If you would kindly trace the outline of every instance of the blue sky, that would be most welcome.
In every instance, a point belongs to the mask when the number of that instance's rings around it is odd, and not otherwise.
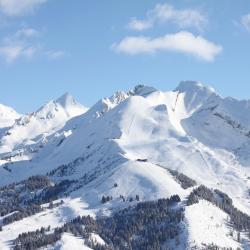
[[[213,86],[222,96],[233,96],[237,98],[250,98],[250,0],[231,0],[229,5],[229,0],[211,0],[207,1],[197,0],[150,1],[134,0],[108,0],[104,1],[90,0],[0,0],[0,103],[14,107],[18,111],[23,113],[35,110],[41,105],[49,100],[54,99],[68,91],[79,101],[88,107],[94,104],[100,97],[112,95],[115,90],[128,90],[137,84],[148,84],[163,90],[170,90],[175,88],[181,80],[197,80]]]

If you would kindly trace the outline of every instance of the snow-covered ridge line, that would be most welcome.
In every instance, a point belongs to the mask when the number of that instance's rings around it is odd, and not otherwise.
[[[15,120],[19,118],[22,115],[20,114],[19,114],[13,109],[9,107],[2,104],[0,104],[0,132],[2,128],[5,128],[10,126],[14,124]],[[1,131],[0,133],[1,135]]]
[[[45,137],[63,127],[68,120],[76,116],[78,116],[86,112],[88,110],[77,102],[75,100],[70,94],[66,93],[55,101],[50,101],[44,105],[36,111],[32,113],[20,116],[15,121],[13,125],[5,129],[0,144],[0,153],[7,153],[12,151],[15,149],[20,149],[26,145],[30,145],[40,140],[41,137]]]

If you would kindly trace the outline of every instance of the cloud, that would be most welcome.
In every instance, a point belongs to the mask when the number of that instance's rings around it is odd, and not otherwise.
[[[207,23],[207,19],[202,13],[197,10],[193,9],[176,9],[172,6],[168,4],[157,4],[154,9],[147,12],[146,17],[144,20],[140,20],[136,18],[135,17],[131,19],[128,25],[129,28],[131,29],[140,31],[153,27],[155,23],[173,23],[179,27],[180,28],[195,28],[199,30],[202,30],[206,24]]]
[[[7,63],[11,63],[17,59],[21,57],[28,59],[33,57],[37,50],[35,47],[31,47],[22,45],[5,45],[0,47],[0,55],[4,57]]]
[[[49,59],[54,60],[60,59],[60,58],[64,57],[66,53],[63,51],[58,50],[60,51],[58,51],[50,50],[45,53]]]
[[[250,32],[250,13],[246,15],[244,15],[241,19],[241,23],[248,32]]]
[[[167,22],[169,21],[174,23],[180,27],[181,28],[194,27],[198,29],[200,29],[204,26],[207,21],[206,19],[199,11],[191,9],[178,10],[171,6],[167,4],[158,4],[153,11],[153,15],[154,15],[156,19],[160,20],[162,22]]]
[[[49,0],[0,0],[0,10],[5,14],[9,16],[21,16],[30,13],[34,12],[35,9],[42,4],[47,2]]]
[[[25,28],[18,30],[15,34],[15,36],[18,38],[25,38],[38,37],[40,34],[40,32],[32,28]]]
[[[65,52],[61,50],[47,50],[41,46],[37,39],[39,37],[43,34],[36,29],[30,28],[23,28],[18,30],[13,34],[6,36],[0,43],[0,56],[5,59],[6,63],[11,63],[21,58],[24,59],[31,59],[35,56],[40,56],[45,57],[51,60],[59,59],[65,56]]]
[[[14,33],[7,36],[3,38],[2,43],[0,43],[0,56],[4,58],[7,63],[11,63],[20,58],[31,59],[39,50],[39,46],[30,39],[36,37],[41,33],[36,30],[31,28],[22,28]]]
[[[37,37],[40,33],[40,32],[34,29],[30,28],[22,28],[14,33],[9,35],[5,37],[4,38],[0,44],[0,56],[4,58],[7,63],[11,63],[18,59],[19,58],[24,58],[29,59],[33,57],[39,50],[39,45],[36,43],[32,43],[34,42],[30,39]]]
[[[153,25],[153,23],[149,20],[139,20],[135,17],[131,19],[128,25],[128,28],[134,30],[141,31],[152,27]]]
[[[131,55],[144,54],[150,54],[154,53],[158,51],[174,51],[182,53],[191,55],[206,61],[213,61],[218,54],[222,51],[222,47],[211,42],[205,39],[201,36],[194,36],[191,32],[182,31],[174,34],[168,34],[162,37],[153,38],[141,36],[137,37],[127,37],[123,39],[120,43],[111,45],[113,50]]]

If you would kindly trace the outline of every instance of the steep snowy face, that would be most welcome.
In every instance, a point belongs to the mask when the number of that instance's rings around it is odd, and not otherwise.
[[[98,101],[94,106],[90,108],[86,114],[90,120],[93,119],[97,118],[103,115],[120,104],[128,98],[132,96],[138,95],[139,96],[147,96],[156,91],[158,91],[154,88],[143,85],[137,85],[133,90],[126,92],[122,91],[118,91],[113,95],[109,97],[104,98]]]
[[[250,116],[248,115],[250,112],[250,100],[243,100],[239,101],[239,100],[229,97],[226,97],[220,104],[216,109],[216,112],[219,116],[220,114],[229,119],[232,119],[235,124],[233,125],[241,127],[241,129],[243,129],[250,130]]]
[[[243,148],[249,148],[250,142],[250,119],[248,114],[250,113],[250,102],[245,100],[241,101],[231,98],[224,98],[212,93],[199,108],[188,117],[181,122],[182,126],[188,134],[204,144],[213,147],[228,150],[231,152],[236,153],[237,158],[242,164],[242,159],[247,157],[246,155],[242,155]],[[244,157],[240,160],[240,155]],[[249,166],[250,162],[247,159],[248,164]]]
[[[87,108],[83,106],[75,100],[73,96],[68,93],[65,93],[65,94],[56,100],[56,103],[62,107],[68,115],[70,117],[78,116],[86,112],[87,110]]]
[[[123,107],[120,113],[119,125],[122,132],[122,139],[129,141],[133,143],[150,141],[151,142],[160,141],[165,139],[168,137],[179,137],[180,135],[174,124],[172,122],[169,113],[171,110],[166,103],[157,103],[153,104],[151,98],[151,101],[141,96],[133,96],[127,99],[123,104]]]
[[[102,116],[102,115],[115,107],[124,101],[128,98],[132,96],[141,96],[145,97],[157,91],[155,88],[143,85],[136,85],[134,89],[127,92],[121,91],[117,91],[115,94],[108,98],[104,98],[97,102],[89,111],[93,117],[98,117]]]
[[[13,109],[4,105],[0,104],[0,128],[8,127],[14,124],[15,120],[18,119],[21,115],[19,114]]]
[[[48,103],[43,106],[33,114],[35,116],[41,119],[52,119],[56,117],[58,118],[63,117],[69,117],[69,118],[80,115],[86,112],[88,110],[87,109],[76,101],[73,96],[68,93],[65,93],[65,94],[58,98],[57,100],[48,102]]]
[[[40,140],[45,140],[46,136],[53,133],[64,126],[67,121],[73,117],[83,114],[87,109],[75,101],[73,97],[69,94],[65,94],[59,98],[55,101],[51,101],[46,104],[36,111],[36,112],[21,116],[20,118],[16,120],[14,124],[10,127],[8,129],[2,137],[0,145],[0,153],[6,153],[18,148],[22,148],[26,145],[32,144]]]
[[[115,94],[108,98],[108,97],[102,99],[97,102],[87,113],[87,114],[89,117],[89,119],[93,118],[97,118],[101,116],[125,100],[129,97],[129,94],[126,93],[122,91],[119,91],[115,93]]]
[[[191,115],[201,107],[209,102],[217,102],[220,97],[218,95],[213,88],[206,86],[205,86],[198,82],[188,81],[182,81],[184,82],[180,82],[179,86],[175,89],[175,93],[176,92],[183,97],[183,104],[187,113],[187,114]],[[178,106],[178,98],[176,101],[176,105]]]

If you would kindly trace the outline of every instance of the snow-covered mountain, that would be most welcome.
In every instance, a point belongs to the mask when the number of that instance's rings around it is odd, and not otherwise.
[[[70,94],[66,93],[55,101],[50,101],[44,105],[36,111],[25,115],[19,116],[19,119],[16,119],[14,124],[11,125],[5,132],[1,139],[0,146],[0,153],[8,153],[12,152],[16,150],[23,150],[26,145],[32,145],[36,143],[40,143],[40,147],[45,142],[48,135],[55,132],[64,126],[67,121],[73,117],[83,114],[87,109],[77,102],[75,100]]]
[[[5,128],[10,126],[14,123],[16,119],[18,119],[21,115],[19,114],[13,109],[7,106],[0,104],[0,129]]]
[[[0,140],[0,186],[6,186],[0,190],[0,210],[7,211],[2,213],[3,230],[0,234],[0,249],[10,249],[14,244],[28,248],[22,237],[12,242],[21,233],[50,226],[48,232],[38,237],[50,237],[43,246],[49,249],[66,249],[73,243],[77,249],[99,249],[146,249],[142,242],[149,240],[146,231],[150,230],[154,232],[150,237],[156,241],[149,249],[186,249],[216,249],[211,246],[232,248],[249,249],[250,213],[249,187],[250,181],[250,102],[221,97],[214,89],[195,82],[181,82],[174,91],[163,92],[152,87],[139,85],[129,92],[118,91],[111,97],[102,99],[87,110],[67,94],[56,100],[50,102],[35,112],[21,117],[2,134]],[[157,228],[155,223],[144,224],[144,217],[136,217],[141,224],[132,229],[127,229],[126,233],[132,233],[125,244],[119,237],[123,222],[111,238],[112,229],[106,232],[111,219],[113,224],[118,220],[128,220],[132,214],[140,213],[141,209],[147,209],[148,213],[156,214],[155,220],[162,221],[162,228]],[[165,201],[165,205],[171,207],[176,218],[182,218],[171,221],[167,210],[165,215],[154,212],[158,209],[163,210],[161,198],[168,198],[177,194],[181,201],[175,198]],[[89,215],[97,219],[90,223],[89,219],[75,220],[73,224],[82,223],[88,232],[78,232],[73,225],[63,224],[79,216]],[[147,201],[155,201],[157,205],[148,205]],[[39,204],[40,208],[29,208],[35,204]],[[159,230],[164,236],[155,235]],[[174,232],[168,228],[175,228]],[[102,218],[109,215],[108,219]]]

